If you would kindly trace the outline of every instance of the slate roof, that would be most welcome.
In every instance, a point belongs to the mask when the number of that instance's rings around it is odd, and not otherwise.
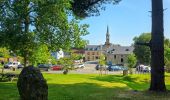
[[[87,45],[85,49],[87,51],[97,51],[102,50],[102,46],[104,45]]]
[[[111,44],[111,45],[105,52],[106,52],[110,54],[132,54],[133,53],[134,47],[132,46],[123,46]],[[87,45],[85,50],[88,51],[94,51],[103,50],[104,51],[105,45]]]

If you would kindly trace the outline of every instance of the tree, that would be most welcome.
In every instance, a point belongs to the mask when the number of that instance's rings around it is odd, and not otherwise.
[[[152,0],[152,26],[151,39],[150,43],[151,55],[151,82],[149,90],[152,91],[166,91],[164,71],[164,33],[163,29],[164,31],[163,22],[163,0]]]
[[[0,48],[0,57],[7,58],[9,58],[10,57],[10,53],[8,49],[4,47],[2,48]]]
[[[134,54],[136,55],[138,62],[138,63],[143,64],[150,65],[151,57],[151,55],[150,48],[146,46],[140,46],[136,44],[140,42],[144,43],[149,42],[151,39],[151,34],[149,33],[143,33],[138,37],[136,37],[132,40],[134,40]]]
[[[57,49],[57,48],[68,49],[74,46],[84,46],[84,45],[86,41],[82,40],[81,36],[88,34],[87,30],[85,30],[89,27],[86,24],[80,25],[78,19],[75,19],[70,10],[70,1],[68,0],[50,0],[52,1],[46,0],[1,0],[0,5],[0,42],[1,46],[5,46],[10,48],[9,49],[21,56],[24,57],[24,65],[26,65],[27,59],[28,61],[30,57],[38,43],[39,44],[44,44],[48,46],[49,50],[53,51]],[[68,16],[72,16],[68,19]]]
[[[104,54],[101,54],[99,60],[99,70],[101,75],[102,75],[102,71],[105,71],[105,74],[107,74],[106,62],[106,58]]]
[[[165,61],[165,65],[168,72],[170,71],[170,48],[166,47],[164,53],[165,58],[164,56]]]
[[[169,39],[165,39],[164,44],[164,49],[165,47],[164,52],[165,65],[167,67],[165,68],[167,72],[170,72],[170,40]]]
[[[79,60],[83,59],[83,55],[79,54],[71,53],[71,58],[74,60]]]
[[[105,55],[103,54],[101,54],[99,60],[99,65],[101,66],[105,66],[106,64]]]
[[[71,8],[75,15],[76,15],[81,18],[83,18],[91,16],[99,15],[100,10],[104,10],[105,8],[106,7],[102,6],[102,4],[106,4],[110,3],[117,4],[122,0],[72,0],[71,4],[72,8]]]
[[[135,67],[137,60],[135,56],[135,54],[130,54],[129,56],[128,54],[127,61],[127,65],[130,71],[130,74],[134,73],[132,72],[132,68]]]
[[[151,41],[148,43],[143,43],[143,45],[146,45],[150,47],[151,51],[151,82],[149,90],[152,91],[166,91],[165,83],[164,78],[164,39],[163,22],[163,0],[152,0],[152,24]],[[114,1],[115,4],[121,0],[74,0],[74,1],[72,4],[73,10],[75,13],[75,14],[80,16],[81,17],[87,16],[94,13],[99,12],[98,7],[101,7],[101,4],[111,2],[109,1]],[[79,10],[76,10],[77,9]]]
[[[67,74],[68,72],[68,70],[70,70],[74,69],[74,61],[72,57],[63,57],[65,58],[60,58],[57,63],[63,66],[64,71],[63,74]]]
[[[47,45],[44,44],[40,45],[36,46],[36,47],[33,51],[33,55],[32,53],[29,59],[29,60],[32,64],[33,65],[42,64],[49,63],[50,59],[52,58],[49,50],[48,49]]]

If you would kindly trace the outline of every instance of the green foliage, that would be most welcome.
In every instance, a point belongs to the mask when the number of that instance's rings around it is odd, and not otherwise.
[[[149,33],[142,33],[140,36],[136,37],[132,40],[134,40],[134,54],[136,55],[138,62],[139,63],[144,64],[148,64],[146,65],[150,64],[151,59],[151,55],[150,48],[146,46],[140,45],[136,45],[137,42],[143,42],[141,43],[145,42],[143,43],[148,42],[151,40],[151,34]]]
[[[83,56],[79,54],[71,53],[71,56],[70,57],[74,60],[78,60],[83,59]]]
[[[70,57],[63,57],[65,58],[60,58],[57,62],[57,64],[62,65],[64,70],[73,69],[74,69],[74,60]]]
[[[57,65],[57,60],[53,57],[51,55],[51,60],[50,58],[51,62],[50,60],[51,64],[55,65],[56,63]]]
[[[85,24],[81,25],[79,24],[79,20],[76,19],[70,10],[71,5],[70,4],[70,0],[50,0],[52,1],[46,0],[19,0],[21,1],[15,0],[1,0],[0,5],[0,45],[3,46],[9,47],[13,52],[24,57],[24,63],[31,57],[34,52],[34,51],[37,47],[36,46],[40,44],[44,44],[47,45],[48,49],[52,51],[56,50],[56,49],[60,48],[68,50],[72,47],[84,47],[84,45],[88,42],[84,40],[80,37],[89,33],[87,31],[88,25]]]
[[[20,56],[17,56],[18,61],[21,62],[22,65],[24,62],[24,58]]]
[[[165,39],[164,44],[164,58],[166,69],[167,72],[170,72],[170,40],[169,39]]]
[[[136,56],[139,63],[148,64],[150,64],[150,58],[151,60],[150,56],[151,58],[150,54],[151,55],[149,47],[145,46],[138,45],[134,45],[135,47],[134,52]],[[166,38],[165,37],[164,44],[164,53],[165,59],[164,57],[165,61],[165,64],[166,66],[170,64],[167,63],[170,63],[170,40]],[[149,42],[151,38],[151,34],[149,33],[145,33],[141,34],[139,37],[135,37],[134,40],[134,44],[136,44],[138,42]]]
[[[130,69],[131,68],[135,67],[137,60],[135,56],[135,54],[130,54],[129,56],[128,54],[127,61],[127,65]]]
[[[0,57],[9,58],[10,57],[10,53],[8,49],[4,47],[5,48],[0,48]]]
[[[76,15],[81,18],[87,17],[90,16],[98,15],[100,14],[99,12],[100,10],[104,10],[105,8],[106,7],[102,6],[102,4],[106,4],[111,3],[116,4],[120,2],[122,0],[72,0],[71,5],[72,7],[71,8],[75,15]]]
[[[106,65],[105,55],[103,54],[101,54],[100,57],[99,61],[99,65],[102,66]]]
[[[33,53],[29,60],[33,65],[40,64],[45,64],[49,63],[50,59],[52,58],[47,46],[48,45],[43,44],[41,45],[36,46],[36,47],[33,51]]]
[[[130,54],[129,56],[128,54],[127,61],[127,65],[129,69],[131,75],[132,73],[133,75],[133,71],[132,68],[135,67],[137,60],[135,56],[135,54]]]

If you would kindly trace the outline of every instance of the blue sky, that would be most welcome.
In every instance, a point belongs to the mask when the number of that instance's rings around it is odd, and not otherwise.
[[[106,10],[100,12],[100,16],[93,17],[89,17],[83,20],[81,23],[86,23],[90,25],[89,29],[87,30],[91,33],[83,38],[87,40],[89,40],[90,44],[104,44],[105,40],[105,36],[107,27],[107,25],[109,26],[110,36],[110,42],[114,44],[119,44],[125,46],[131,45],[133,43],[133,39],[135,36],[139,36],[142,33],[151,32],[151,13],[148,11],[151,11],[151,0],[123,0],[117,5],[110,5],[112,4],[106,5]],[[170,0],[163,0],[164,2],[164,8],[167,8],[164,13],[164,29],[165,37],[170,38]]]

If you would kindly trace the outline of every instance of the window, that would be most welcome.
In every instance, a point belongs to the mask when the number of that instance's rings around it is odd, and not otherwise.
[[[90,57],[88,57],[88,62],[90,59]]]
[[[96,59],[99,59],[98,55],[97,57],[96,55]]]
[[[126,51],[129,51],[129,49],[126,49]]]
[[[121,58],[121,62],[122,64],[124,60],[122,59],[124,58]]]
[[[114,59],[116,59],[116,55],[114,55]]]
[[[92,55],[95,55],[95,52],[92,52]]]
[[[93,60],[95,60],[95,57],[93,55]]]
[[[87,52],[87,55],[90,55],[90,52]]]

